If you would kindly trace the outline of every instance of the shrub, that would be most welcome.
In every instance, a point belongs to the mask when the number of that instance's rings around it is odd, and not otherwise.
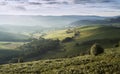
[[[75,46],[79,46],[80,44],[79,43],[75,43]]]
[[[8,62],[11,63],[18,63],[18,58],[13,58]]]
[[[71,37],[66,37],[66,38],[61,41],[64,42],[69,42],[73,40],[73,38]]]
[[[69,28],[66,32],[67,34],[72,33],[74,32],[70,29]]]
[[[24,62],[22,57],[18,58],[18,63],[20,63]]]
[[[114,47],[119,47],[119,44],[115,44]]]
[[[113,47],[119,47],[120,46],[120,42],[119,42],[115,44],[114,43]]]
[[[74,34],[75,37],[79,36],[80,34],[79,30],[78,32],[77,30]]]
[[[91,48],[90,53],[92,55],[96,55],[100,54],[104,52],[104,50],[99,44],[95,43]]]

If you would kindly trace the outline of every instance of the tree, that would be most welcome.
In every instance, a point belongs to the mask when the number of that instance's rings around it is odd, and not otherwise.
[[[18,59],[18,63],[20,63],[24,62],[22,57],[19,57]]]
[[[73,41],[73,38],[71,37],[67,37],[61,41],[64,42],[62,43]]]
[[[90,52],[91,55],[95,55],[95,56],[104,52],[104,50],[99,44],[95,43],[96,44],[92,45]]]
[[[80,32],[79,31],[75,31],[74,36],[75,37],[80,36]]]

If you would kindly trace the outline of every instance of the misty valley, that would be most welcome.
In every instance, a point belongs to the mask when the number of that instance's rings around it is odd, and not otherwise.
[[[31,16],[7,15],[9,16],[0,15],[0,74],[7,74],[5,73],[14,74],[52,74],[50,73],[59,74],[119,74],[120,72],[120,16],[112,17],[88,16],[35,16]],[[5,18],[7,19],[2,19]]]

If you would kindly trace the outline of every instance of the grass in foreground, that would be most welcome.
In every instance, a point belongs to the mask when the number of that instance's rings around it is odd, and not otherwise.
[[[0,65],[0,72],[1,74],[5,74],[10,73],[8,74],[13,74],[17,73],[18,74],[22,73],[39,74],[119,74],[120,72],[120,47],[115,48],[107,49],[106,48],[105,53],[102,54],[97,56],[93,56],[89,55],[81,56],[71,58],[67,58],[57,59],[35,61],[31,62],[21,63],[12,64]]]

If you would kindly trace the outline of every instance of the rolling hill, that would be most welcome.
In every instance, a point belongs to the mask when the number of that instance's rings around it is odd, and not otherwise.
[[[20,34],[12,33],[8,32],[0,31],[0,41],[14,41],[12,42],[17,41],[23,41],[28,39],[28,36],[27,36]]]
[[[41,74],[89,74],[87,73],[92,74],[119,74],[120,72],[120,47],[116,47],[118,48],[105,49],[105,52],[103,54],[96,56],[87,55],[74,57],[70,58],[53,59],[49,60],[42,60],[29,62],[21,63],[10,64],[0,65],[0,73],[5,74],[10,73],[8,74],[18,73],[16,74],[20,73],[24,73]]]
[[[101,73],[104,74],[108,73],[108,74],[112,73],[119,74],[120,72],[120,63],[119,65],[120,59],[120,49],[119,45],[118,47],[114,46],[120,41],[120,29],[119,27],[111,26],[82,26],[84,27],[79,27],[62,30],[54,31],[48,33],[44,36],[43,37],[47,39],[45,41],[43,38],[43,44],[41,43],[39,47],[39,41],[40,40],[35,41],[37,40],[31,42],[27,44],[25,44],[25,49],[27,49],[31,51],[32,47],[36,46],[36,45],[37,43],[37,47],[36,47],[35,48],[40,51],[36,54],[39,54],[39,57],[38,55],[33,57],[33,55],[37,52],[32,51],[32,53],[30,56],[30,57],[22,55],[18,57],[23,57],[24,63],[11,63],[7,64],[3,65],[0,65],[0,73],[4,73],[5,74],[9,72],[9,74],[18,73],[28,73],[47,74],[52,74],[50,73],[57,74],[89,74],[97,74]],[[91,47],[94,43],[99,43],[105,50],[105,52],[97,56],[95,56],[89,55],[89,51]],[[50,47],[55,47],[50,43],[50,44],[46,42],[47,40],[49,41],[51,42],[52,41],[48,39],[52,39],[54,40],[59,39],[60,41],[60,45],[61,47],[56,49],[52,49],[52,51],[44,52],[41,54],[38,53],[42,51],[38,49],[37,48],[38,46],[39,48]],[[68,37],[72,38],[74,39],[68,42],[61,42]],[[77,36],[75,36],[75,32],[81,33]],[[47,43],[47,46],[43,45]],[[10,58],[7,60],[10,61]],[[19,53],[15,51],[17,54]],[[12,56],[16,56],[18,55],[14,55]],[[7,63],[7,61],[3,61],[5,62]],[[25,54],[27,53],[26,51]],[[37,60],[39,61],[34,61]],[[30,61],[32,62],[27,62]],[[2,60],[4,60],[3,58]],[[58,41],[57,42],[58,44]],[[31,47],[28,47],[29,46]],[[47,60],[44,60],[45,59]]]
[[[112,25],[116,25],[115,24],[119,25],[120,21],[120,17],[113,17],[109,18],[101,19],[92,20],[88,19],[90,20],[79,20],[71,23],[70,25],[75,26],[89,25],[110,25],[108,26]]]
[[[35,25],[39,26],[38,25],[40,26],[47,27],[62,26],[68,25],[69,23],[79,20],[83,20],[87,19],[85,20],[90,19],[103,19],[107,17],[93,16],[83,16],[75,15],[61,16],[34,16],[30,15],[32,16],[28,15],[29,16],[25,15],[27,16],[23,15],[19,16],[20,15],[13,15],[15,16],[10,15],[4,16],[6,15],[0,15],[0,25],[27,25],[28,26]]]
[[[69,26],[70,23],[80,20],[86,20],[93,19],[91,20],[99,19],[103,19],[108,17],[91,16],[82,16],[76,15],[60,16],[35,16],[25,15],[27,16],[23,15],[19,16],[20,15],[16,15],[12,16],[14,15],[10,15],[4,16],[6,15],[0,15],[0,31],[4,31],[15,32],[20,32],[18,33],[23,32],[30,32],[28,33],[39,31],[39,32],[48,31],[52,29],[52,30],[61,28],[65,28]]]
[[[44,36],[42,37],[49,41],[49,39],[53,39],[54,40],[59,39],[60,41],[60,47],[58,48],[53,48],[51,51],[51,49],[47,51],[44,51],[42,49],[47,49],[50,47],[48,46],[52,46],[51,43],[48,45],[47,42],[43,42],[43,43],[42,45],[41,40],[38,39],[38,40],[35,39],[34,41],[29,43],[22,47],[20,47],[24,50],[25,49],[29,50],[28,51],[32,51],[32,53],[30,52],[30,54],[29,55],[26,55],[27,51],[26,53],[25,51],[25,55],[27,56],[23,56],[25,60],[26,61],[30,61],[42,59],[60,58],[67,57],[72,57],[82,54],[80,55],[85,54],[89,54],[90,47],[95,43],[99,43],[101,45],[105,48],[110,48],[114,47],[114,45],[120,41],[120,31],[119,27],[107,26],[83,26],[85,27],[71,28],[72,32],[69,33],[65,32],[69,30],[68,29],[55,31],[52,31],[48,33]],[[64,38],[65,39],[69,37],[73,39],[72,40],[67,42],[63,42]],[[79,36],[75,36],[75,32],[76,32],[79,31]],[[39,52],[44,52],[41,54],[39,54]],[[35,50],[38,50],[38,52],[35,52]],[[44,40],[43,38],[42,40]],[[47,45],[45,45],[46,43]],[[39,48],[43,48],[41,49]],[[43,46],[40,46],[41,45]],[[34,54],[36,55],[33,55]]]

